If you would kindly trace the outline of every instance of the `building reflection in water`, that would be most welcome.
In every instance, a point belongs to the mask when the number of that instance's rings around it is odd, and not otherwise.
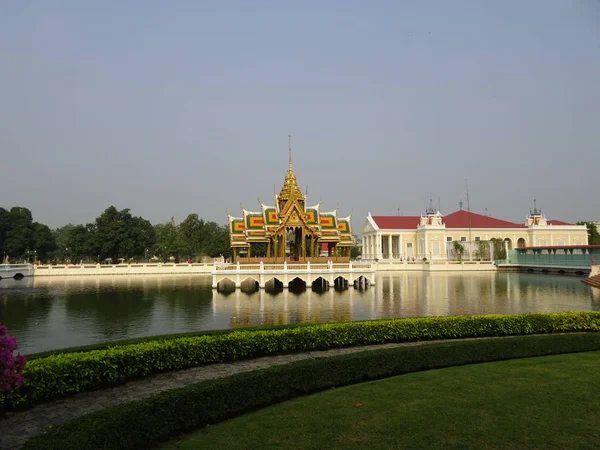
[[[218,292],[212,289],[210,276],[187,275],[137,276],[45,277],[0,281],[0,319],[17,338],[22,350],[25,354],[52,349],[145,336],[215,329],[238,328],[261,325],[275,325],[442,315],[541,312],[600,309],[600,290],[584,285],[578,277],[521,273],[441,273],[379,272],[374,286],[362,291],[352,288],[340,292],[332,288],[324,291],[284,289],[277,291],[247,289]]]
[[[260,325],[282,325],[306,322],[311,323],[356,320],[355,298],[362,302],[369,296],[374,296],[374,292],[350,289],[343,291],[337,291],[332,288],[323,292],[316,292],[311,289],[297,291],[285,289],[280,292],[275,293],[262,289],[249,294],[239,289],[225,293],[214,290],[213,295],[213,316],[229,316],[229,328],[239,328]]]

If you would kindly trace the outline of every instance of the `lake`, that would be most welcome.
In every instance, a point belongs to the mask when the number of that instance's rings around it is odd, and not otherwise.
[[[362,291],[351,288],[343,291],[329,290],[321,293],[310,290],[302,292],[286,291],[275,293],[262,291],[247,293],[239,290],[223,293],[211,289],[211,276],[193,275],[59,277],[36,277],[19,280],[0,280],[0,322],[8,326],[10,335],[16,336],[21,352],[27,354],[53,349],[145,336],[203,330],[238,328],[250,326],[361,320],[369,319],[447,315],[600,310],[600,293],[573,276],[524,273],[457,273],[379,272],[376,276],[377,284]]]

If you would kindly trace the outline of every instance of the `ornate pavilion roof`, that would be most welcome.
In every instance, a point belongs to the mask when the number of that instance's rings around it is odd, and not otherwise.
[[[338,218],[336,210],[329,212],[322,212],[320,208],[320,202],[313,206],[306,206],[306,197],[299,188],[293,168],[290,147],[288,169],[279,195],[274,195],[275,206],[266,205],[259,201],[261,206],[261,212],[251,212],[242,208],[243,217],[235,217],[228,215],[229,223],[230,238],[232,247],[243,247],[252,242],[266,242],[294,217],[296,221],[300,218],[301,223],[323,242],[332,242],[347,246],[354,245],[354,238],[351,227],[351,215],[344,218]]]
[[[291,154],[290,152],[289,161],[289,165],[287,173],[282,187],[279,196],[279,200],[289,200],[293,198],[304,200],[304,197],[302,193],[297,184],[296,177],[293,170],[291,158]]]

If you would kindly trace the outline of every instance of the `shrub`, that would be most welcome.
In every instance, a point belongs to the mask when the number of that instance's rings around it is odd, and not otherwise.
[[[63,353],[30,361],[23,373],[25,381],[22,387],[11,392],[11,396],[5,399],[7,404],[12,406],[43,401],[55,397],[95,389],[160,372],[169,371],[207,364],[288,353],[294,353],[345,347],[410,341],[557,333],[585,331],[600,331],[600,312],[569,312],[563,313],[444,317],[431,317],[323,324],[275,330],[235,331],[225,334],[181,338],[112,347],[107,349],[76,353]]]
[[[243,413],[294,397],[330,388],[412,372],[458,365],[600,349],[600,333],[578,334],[543,336],[523,336],[500,339],[488,339],[434,343],[427,345],[400,347],[392,349],[361,352],[349,355],[303,361],[190,385],[183,388],[170,390],[142,400],[119,405],[81,417],[28,440],[23,449],[49,449],[146,448],[175,434],[212,424]]]
[[[23,378],[21,374],[24,368],[26,361],[25,357],[18,355],[16,356],[12,353],[19,348],[14,337],[7,335],[7,327],[0,324],[0,407],[4,397],[14,388],[21,386],[23,382]]]

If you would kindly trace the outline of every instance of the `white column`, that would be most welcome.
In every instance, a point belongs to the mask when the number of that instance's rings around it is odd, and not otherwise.
[[[371,259],[375,259],[376,257],[377,252],[376,249],[376,234],[375,234],[371,236]]]
[[[367,237],[363,235],[362,246],[362,257],[365,258],[366,258],[366,241]]]
[[[376,238],[377,244],[377,257],[378,259],[382,259],[383,257],[382,253],[383,241],[383,235],[381,234],[377,234],[377,240]]]

